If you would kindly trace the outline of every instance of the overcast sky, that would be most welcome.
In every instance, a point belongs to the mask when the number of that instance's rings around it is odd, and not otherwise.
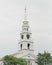
[[[32,33],[32,38],[34,42],[34,50],[36,51],[34,51],[36,55],[39,51],[40,52],[47,51],[51,53],[52,53],[52,0],[0,0],[0,57],[3,57],[4,55],[16,53],[18,50],[18,41],[20,38],[20,33],[22,29],[22,25],[24,20],[24,9],[26,5],[27,9],[27,19],[29,22],[30,29]]]

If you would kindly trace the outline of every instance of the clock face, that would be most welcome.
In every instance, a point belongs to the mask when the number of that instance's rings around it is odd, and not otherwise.
[[[21,36],[22,40],[24,36],[22,34]]]
[[[31,38],[30,37],[30,35],[27,35],[27,39]]]

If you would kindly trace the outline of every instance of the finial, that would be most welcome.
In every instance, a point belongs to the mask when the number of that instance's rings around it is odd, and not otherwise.
[[[26,6],[25,9],[25,21],[27,19],[26,12]]]

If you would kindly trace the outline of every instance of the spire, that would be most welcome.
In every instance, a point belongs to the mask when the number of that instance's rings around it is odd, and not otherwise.
[[[27,20],[26,11],[26,6],[25,9],[25,22]]]
[[[26,6],[25,8],[25,15],[22,27],[23,32],[24,31],[28,31],[29,29],[29,27],[26,14]]]

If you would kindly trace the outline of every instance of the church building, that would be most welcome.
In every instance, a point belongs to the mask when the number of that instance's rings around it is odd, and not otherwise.
[[[22,28],[22,32],[20,34],[20,40],[18,44],[18,48],[19,48],[18,52],[12,55],[18,58],[21,58],[26,59],[27,63],[27,65],[38,65],[35,63],[36,57],[34,53],[34,50],[33,45],[34,47],[33,43],[34,45],[31,35],[32,37],[32,33],[29,31],[29,27],[28,23],[29,23],[26,18],[26,7],[25,10],[25,20],[23,22]]]
[[[34,53],[34,47],[33,49],[34,44],[31,36],[32,36],[32,34],[29,29],[29,25],[28,24],[29,22],[26,17],[26,7],[25,10],[25,20],[23,22],[22,28],[22,32],[20,34],[20,39],[18,43],[18,52],[13,54],[12,55],[18,58],[22,58],[26,60],[27,61],[27,65],[38,65],[34,62],[36,61],[36,57]]]

